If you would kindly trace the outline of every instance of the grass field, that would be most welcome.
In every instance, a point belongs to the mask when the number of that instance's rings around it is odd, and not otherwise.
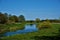
[[[32,37],[37,36],[56,36],[57,35],[59,31],[58,31],[60,28],[60,24],[52,24],[52,27],[50,28],[42,29],[36,32],[34,32],[23,34],[17,34],[10,36],[3,37],[0,39],[5,40],[34,40],[34,38]]]
[[[0,24],[0,31],[1,29],[0,33],[4,33],[10,31],[14,31],[22,29],[24,29],[24,25],[26,24]]]

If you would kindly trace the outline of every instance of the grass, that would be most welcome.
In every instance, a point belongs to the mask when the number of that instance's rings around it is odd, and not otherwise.
[[[26,24],[0,24],[0,31],[1,29],[0,34],[3,33],[7,32],[8,31],[14,31],[18,30],[22,29],[20,30],[24,29],[24,25]]]
[[[43,29],[40,30],[36,32],[34,32],[23,34],[17,34],[10,36],[3,37],[0,39],[5,40],[34,40],[34,38],[32,37],[37,36],[56,36],[59,31],[58,31],[60,27],[60,24],[52,24],[52,27],[51,28]]]

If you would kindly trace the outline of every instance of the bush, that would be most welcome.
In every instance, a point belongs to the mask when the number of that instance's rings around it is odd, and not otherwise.
[[[50,28],[51,27],[51,23],[47,21],[45,21],[43,22],[38,24],[38,28],[41,28],[39,29],[44,28]]]

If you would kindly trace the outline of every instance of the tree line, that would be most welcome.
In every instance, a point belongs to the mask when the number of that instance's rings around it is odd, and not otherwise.
[[[19,23],[24,22],[25,22],[25,21],[29,23],[35,23],[33,22],[39,23],[40,22],[47,21],[47,20],[51,22],[58,23],[60,23],[60,18],[58,19],[52,19],[54,20],[50,19],[40,20],[41,19],[37,18],[34,20],[25,20],[25,19],[24,15],[18,15],[20,16],[13,15],[6,13],[4,13],[0,12],[0,24],[9,23],[21,22]]]
[[[18,15],[20,16],[13,15],[6,13],[4,13],[0,12],[0,24],[9,23],[21,22],[24,22],[25,20],[25,19],[24,15]]]

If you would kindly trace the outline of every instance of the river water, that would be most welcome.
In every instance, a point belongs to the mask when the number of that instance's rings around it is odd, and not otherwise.
[[[17,30],[13,32],[7,32],[3,35],[7,36],[10,36],[16,34],[25,34],[30,32],[34,32],[38,31],[38,29],[35,24],[31,25],[27,24],[29,25],[25,25],[25,28],[22,30]]]

